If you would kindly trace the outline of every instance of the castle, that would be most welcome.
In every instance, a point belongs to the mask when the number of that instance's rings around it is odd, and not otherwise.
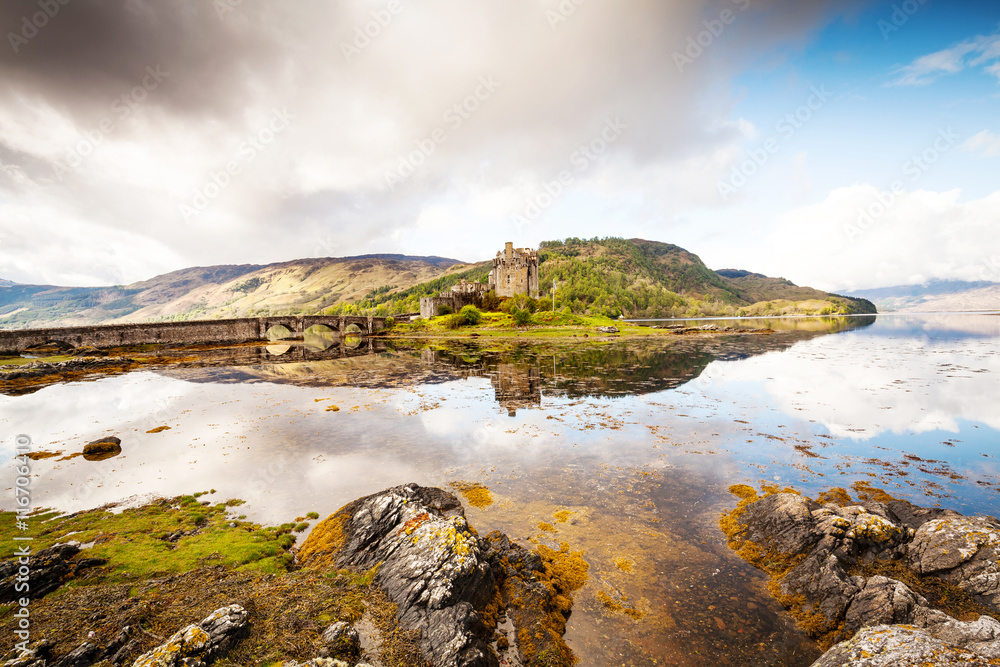
[[[488,283],[468,282],[463,279],[449,290],[435,297],[423,297],[420,301],[420,316],[426,318],[435,317],[443,306],[450,308],[452,312],[457,312],[466,305],[481,305],[483,295],[492,290],[500,297],[511,297],[521,293],[536,299],[539,295],[538,251],[521,248],[514,248],[512,242],[507,242],[503,251],[498,251],[493,261],[493,267],[489,274]]]

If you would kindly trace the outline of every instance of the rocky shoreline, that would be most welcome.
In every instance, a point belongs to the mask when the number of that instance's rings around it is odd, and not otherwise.
[[[763,495],[742,484],[730,489],[742,499],[734,510],[722,516],[721,525],[734,551],[772,577],[768,588],[812,637],[828,650],[812,667],[933,667],[937,665],[1000,665],[1000,522],[991,517],[966,517],[946,509],[919,507],[869,487],[858,487],[861,500],[853,501],[844,489],[835,489],[814,501],[789,489],[765,488]]]
[[[58,542],[27,557],[31,595],[31,641],[0,658],[3,667],[75,667],[123,665],[138,667],[269,664],[297,667],[433,666],[484,667],[575,664],[576,660],[562,638],[574,591],[585,582],[587,564],[575,553],[528,551],[497,532],[481,537],[467,521],[460,501],[448,492],[409,483],[354,501],[315,526],[293,560],[280,530],[227,520],[225,509],[237,500],[210,508],[191,496],[125,512],[159,551],[197,551],[199,539],[219,548],[230,538],[232,554],[216,551],[197,559],[198,568],[143,580],[133,571],[123,571],[113,558],[95,558],[77,542]],[[0,561],[0,602],[6,605],[1,621],[12,634],[18,625],[16,581],[21,563],[16,558]],[[56,530],[90,537],[89,526],[107,523],[103,508],[67,517]],[[146,549],[135,533],[98,534],[94,542],[120,541],[124,549]],[[235,567],[210,561],[244,562],[243,550],[260,544],[257,560]],[[180,524],[193,516],[193,529],[169,533],[158,527]],[[247,571],[246,566],[259,566],[260,572]]]

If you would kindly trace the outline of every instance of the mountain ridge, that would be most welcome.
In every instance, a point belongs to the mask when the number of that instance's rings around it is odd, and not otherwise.
[[[126,285],[99,287],[67,287],[0,283],[0,327],[7,328],[294,314],[374,312],[379,315],[417,312],[420,297],[443,292],[462,279],[484,282],[492,265],[491,260],[472,263],[436,256],[417,256],[385,253],[333,258],[307,258],[267,264],[217,265],[185,268]],[[579,312],[637,317],[874,312],[874,307],[866,301],[835,295],[749,271],[727,268],[718,273],[707,267],[698,256],[674,244],[642,239],[568,239],[540,243],[540,279],[543,289],[557,280],[556,307]]]

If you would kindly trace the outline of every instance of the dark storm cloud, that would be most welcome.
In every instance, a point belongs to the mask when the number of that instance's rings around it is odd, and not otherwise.
[[[107,274],[105,246],[120,242],[125,274],[175,269],[184,265],[273,261],[308,255],[400,250],[389,239],[427,236],[421,224],[440,232],[445,224],[425,212],[447,213],[475,192],[482,202],[465,216],[508,216],[536,183],[566,169],[577,148],[595,139],[614,118],[628,127],[614,142],[620,181],[648,179],[652,197],[669,197],[690,188],[665,189],[652,173],[733,145],[742,130],[733,120],[731,76],[782,44],[798,44],[809,32],[857,4],[822,0],[481,0],[359,0],[339,2],[266,2],[262,0],[7,0],[0,5],[4,41],[0,49],[0,186],[21,194],[8,202],[5,233],[30,245],[29,224],[60,234],[70,219],[81,238],[72,250],[75,281],[92,255],[94,277]],[[268,117],[285,110],[293,118],[286,130],[244,160],[240,145],[265,129]],[[411,174],[390,191],[385,176],[428,140],[434,148]],[[731,15],[688,64],[679,65],[676,55]],[[32,264],[27,255],[5,256],[0,248],[0,270],[15,266],[22,276]],[[496,239],[467,238],[449,254],[469,256]],[[131,114],[117,114],[115,103],[134,93],[144,98]],[[190,218],[178,212],[202,195],[206,205]],[[58,275],[57,251],[50,249],[46,269]],[[219,176],[234,159],[239,173]],[[44,5],[57,10],[35,22]],[[151,69],[165,73],[152,88]],[[709,173],[725,157],[707,159]],[[456,244],[471,227],[456,227]],[[145,256],[128,248],[141,242]]]
[[[221,113],[239,107],[247,93],[248,73],[266,73],[278,60],[277,45],[263,25],[255,28],[253,22],[223,21],[211,2],[162,2],[127,0],[73,0],[63,5],[57,0],[10,0],[0,4],[0,25],[4,26],[4,43],[0,51],[0,80],[7,93],[37,95],[73,113],[106,108],[110,102],[140,83],[150,67],[158,66],[169,73],[170,85],[156,102],[174,113]],[[248,1],[240,11],[261,18],[267,14]]]

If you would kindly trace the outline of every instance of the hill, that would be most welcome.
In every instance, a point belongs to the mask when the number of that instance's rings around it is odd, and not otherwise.
[[[852,295],[868,299],[875,303],[880,311],[911,312],[940,312],[1000,310],[1000,283],[984,281],[931,281],[925,284],[900,286],[852,291]]]
[[[631,318],[727,315],[831,314],[875,313],[875,308],[869,301],[831,294],[810,288],[797,286],[782,278],[771,278],[747,271],[728,269],[716,272],[708,268],[697,255],[675,245],[647,240],[610,238],[586,240],[572,238],[562,241],[541,242],[539,249],[540,290],[545,298],[542,307],[550,308],[552,280],[557,282],[556,309],[569,308],[573,313],[616,316],[621,314]],[[463,277],[469,280],[484,280],[492,264],[485,262],[430,282],[416,285],[404,291],[380,293],[358,304],[341,308],[375,308],[385,312],[410,312],[416,309],[420,296],[431,295],[447,289]]]
[[[202,318],[242,317],[264,314],[315,313],[331,306],[360,300],[378,290],[398,290],[429,281],[449,272],[462,271],[468,267],[458,261],[439,257],[417,257],[402,255],[366,255],[357,257],[304,259],[266,265],[229,265],[183,269],[124,286],[98,287],[63,287],[0,282],[0,326],[6,328],[79,325],[112,322],[131,322]]]
[[[420,296],[435,295],[461,280],[486,281],[492,262],[468,263],[440,257],[376,254],[341,258],[312,258],[265,265],[229,265],[187,268],[128,285],[105,287],[61,287],[0,282],[0,326],[6,328],[255,316],[273,314],[326,314],[370,312],[380,315],[417,312]],[[583,314],[635,317],[875,313],[872,303],[794,285],[787,280],[736,269],[712,271],[699,257],[675,245],[640,239],[571,239],[543,242],[539,247],[540,281],[545,299],[541,306],[550,306],[552,280],[557,281],[556,308]]]

